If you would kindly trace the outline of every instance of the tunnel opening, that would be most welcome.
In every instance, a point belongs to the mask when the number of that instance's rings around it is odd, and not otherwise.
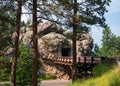
[[[71,48],[62,48],[61,52],[62,54],[62,56],[71,56]]]

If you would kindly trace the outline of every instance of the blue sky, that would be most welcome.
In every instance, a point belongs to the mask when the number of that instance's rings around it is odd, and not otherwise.
[[[106,21],[106,22],[108,25],[108,27],[109,25],[111,30],[115,35],[120,36],[120,1],[118,0],[112,0],[112,2],[111,2],[109,7],[107,7],[108,11],[105,15]],[[101,46],[102,42],[101,43],[102,33],[103,28],[98,27],[94,27],[93,29],[92,27],[91,33],[94,40],[94,43],[99,44],[97,45]]]

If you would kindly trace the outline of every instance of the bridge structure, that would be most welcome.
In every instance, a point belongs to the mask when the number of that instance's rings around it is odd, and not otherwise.
[[[100,63],[101,63],[101,61],[105,58],[103,57],[97,57],[93,56],[95,57],[91,56],[77,56],[76,63],[76,75],[78,78],[82,78],[84,76],[92,76],[93,74],[92,75],[92,71],[94,67],[94,66]],[[73,62],[73,58],[69,56],[53,56],[52,54],[46,53],[41,52],[41,55],[43,62],[47,63],[52,64],[60,65],[64,67],[69,67],[71,73],[72,75],[72,68]]]

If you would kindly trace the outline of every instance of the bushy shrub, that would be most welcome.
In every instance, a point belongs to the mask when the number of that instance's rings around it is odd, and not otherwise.
[[[49,74],[48,75],[44,75],[44,76],[38,78],[39,81],[45,80],[49,80],[53,79],[53,76]]]
[[[18,86],[24,86],[31,85],[32,81],[32,66],[33,62],[32,57],[32,49],[23,44],[21,44],[20,47],[19,52],[19,56],[17,65],[16,76],[16,81]]]
[[[6,59],[6,58],[1,56],[0,59],[0,81],[9,81],[10,77],[10,59]]]

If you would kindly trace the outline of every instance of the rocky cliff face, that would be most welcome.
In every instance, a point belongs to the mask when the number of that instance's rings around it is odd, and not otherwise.
[[[38,27],[38,49],[40,53],[40,49],[41,49],[47,52],[54,53],[54,55],[56,51],[56,54],[62,55],[62,48],[68,48],[72,50],[71,48],[72,44],[72,41],[69,37],[68,39],[68,35],[72,32],[65,30],[59,26],[55,23],[51,22],[46,22],[42,23],[39,23],[37,27]],[[90,52],[92,48],[93,42],[93,41],[90,35],[88,34],[81,34],[83,35],[78,35],[77,40],[77,54],[80,55],[89,55]],[[31,25],[27,25],[21,28],[20,31],[20,42],[23,42],[25,44],[33,46],[32,45],[32,35],[33,37],[32,29],[32,25],[30,24]]]
[[[52,22],[45,22],[43,23],[39,23],[37,27],[38,31],[38,50],[40,54],[43,53],[44,53],[42,57],[45,58],[51,56],[53,57],[58,56],[71,56],[72,54],[72,41],[70,37],[68,37],[71,32],[66,30],[62,28],[56,24]],[[78,57],[80,55],[89,55],[91,50],[92,50],[93,41],[90,35],[88,34],[81,34],[83,35],[78,35],[77,40],[77,53]],[[32,30],[32,25],[30,24],[25,26],[20,29],[20,40],[19,38],[20,42],[21,42],[28,45],[32,46],[33,33]],[[53,67],[53,65],[45,64],[43,63],[44,70],[45,74],[54,74],[55,77],[61,79],[68,79],[70,78],[69,75],[64,72],[66,70],[64,70],[59,67],[60,68]],[[14,34],[13,37],[14,39]]]

